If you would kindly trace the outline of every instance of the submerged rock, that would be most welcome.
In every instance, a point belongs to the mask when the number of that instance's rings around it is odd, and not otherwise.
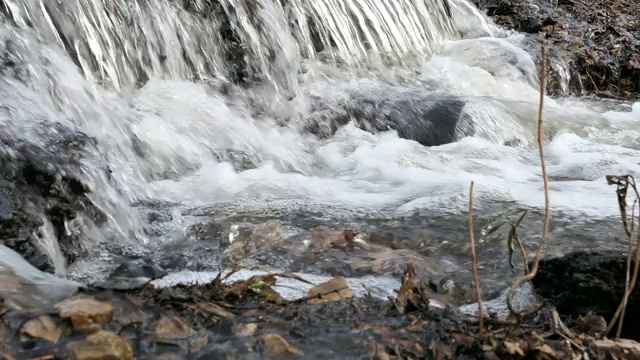
[[[72,298],[56,305],[61,319],[70,321],[75,331],[84,332],[91,332],[102,328],[104,324],[111,320],[113,313],[113,306],[106,302],[96,300],[92,298]]]
[[[84,340],[72,343],[68,347],[69,358],[75,360],[103,360],[112,359],[131,360],[135,357],[132,348],[128,341],[122,337],[112,332],[102,330],[89,336]]]

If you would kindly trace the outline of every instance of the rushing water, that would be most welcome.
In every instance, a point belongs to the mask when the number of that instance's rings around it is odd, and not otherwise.
[[[288,0],[221,1],[119,0],[0,0],[4,16],[0,25],[0,50],[13,64],[0,77],[0,124],[10,135],[39,145],[48,133],[33,131],[35,124],[60,122],[97,138],[98,150],[85,156],[80,176],[93,186],[92,201],[109,215],[109,223],[99,230],[89,223],[80,224],[87,242],[148,252],[168,243],[194,243],[189,227],[209,221],[217,209],[241,211],[267,209],[291,228],[287,236],[302,241],[311,225],[356,226],[392,233],[411,242],[410,248],[419,249],[425,241],[431,255],[447,258],[451,266],[466,268],[466,216],[469,182],[476,182],[475,206],[482,226],[501,214],[512,215],[523,209],[534,209],[532,222],[525,230],[535,242],[539,233],[539,212],[544,203],[536,137],[539,79],[524,36],[501,30],[466,0]],[[547,158],[555,223],[552,250],[559,254],[578,247],[622,247],[615,194],[603,178],[608,174],[640,173],[640,105],[577,99],[546,99],[545,113]],[[452,143],[429,147],[400,137],[395,130],[372,134],[349,123],[325,139],[305,131],[305,121],[339,114],[344,106],[358,107],[357,99],[381,105],[382,113],[403,100],[402,115],[427,105],[422,100],[454,98],[463,102],[462,115],[474,123],[475,135],[465,137],[461,131]],[[75,276],[93,279],[108,269],[113,256],[98,246],[98,255],[72,265]],[[479,251],[487,277],[495,268],[506,269],[503,244],[496,240]],[[50,230],[42,245],[62,274],[66,264]],[[292,268],[285,256],[269,266]],[[149,213],[161,214],[150,224]],[[104,167],[113,170],[108,178]]]

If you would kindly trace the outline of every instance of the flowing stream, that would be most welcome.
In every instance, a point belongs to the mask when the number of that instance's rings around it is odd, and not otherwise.
[[[539,240],[544,196],[537,145],[538,73],[525,35],[502,30],[466,0],[64,0],[2,0],[0,28],[0,127],[8,136],[42,147],[51,133],[36,129],[61,124],[96,138],[96,149],[86,149],[78,176],[92,186],[91,201],[108,216],[100,226],[80,217],[75,225],[88,252],[69,267],[52,231],[43,231],[41,247],[60,273],[85,281],[103,280],[123,256],[151,256],[166,270],[216,270],[220,265],[223,243],[236,228],[267,221],[278,221],[286,249],[250,263],[254,268],[294,270],[328,276],[338,273],[354,278],[361,276],[381,289],[391,289],[398,283],[374,280],[397,274],[384,266],[359,274],[353,260],[343,254],[317,255],[307,263],[296,257],[310,238],[309,231],[318,224],[334,228],[357,227],[379,244],[395,249],[410,249],[456,273],[468,272],[467,206],[470,181],[475,181],[477,231],[501,216],[515,217],[523,210],[530,210],[522,229],[528,249]],[[625,248],[614,189],[604,181],[607,174],[640,174],[640,105],[578,98],[545,98],[545,143],[554,221],[549,250],[553,255],[584,248]],[[450,141],[428,147],[410,137],[420,131],[416,114],[459,104],[459,112],[436,114],[436,120],[459,122]],[[501,283],[510,277],[504,238],[498,237],[479,244],[483,278]],[[400,118],[407,131],[365,128],[350,119],[358,111],[359,124]],[[311,122],[323,130],[338,120],[347,119],[322,136],[308,126]]]

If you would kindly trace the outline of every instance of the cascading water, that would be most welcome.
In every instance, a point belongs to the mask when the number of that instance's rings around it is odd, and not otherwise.
[[[54,168],[61,173],[71,173],[89,186],[88,203],[104,215],[106,222],[97,225],[84,214],[64,224],[66,233],[78,232],[88,252],[94,243],[153,246],[159,242],[190,241],[184,229],[210,216],[207,209],[275,209],[294,218],[315,215],[317,220],[400,219],[426,209],[431,216],[463,216],[469,181],[476,181],[478,209],[509,211],[522,208],[540,208],[543,200],[535,140],[538,77],[535,63],[524,47],[523,36],[502,31],[466,0],[254,0],[250,1],[126,0],[3,0],[0,30],[0,126],[4,137],[3,154],[13,151],[12,144],[27,144],[55,157],[50,145],[59,125],[71,132],[84,132],[96,142],[82,147],[79,165],[68,166],[64,157]],[[638,172],[640,105],[628,112],[603,110],[584,100],[547,100],[548,157],[553,205],[567,213],[594,218],[617,216],[617,205],[603,179],[604,174]],[[58,268],[66,265],[49,224],[45,221],[39,246]],[[169,207],[169,221],[149,220],[149,210],[155,206]],[[73,271],[99,275],[78,260]]]

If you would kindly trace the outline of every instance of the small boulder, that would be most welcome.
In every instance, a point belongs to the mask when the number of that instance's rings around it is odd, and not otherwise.
[[[288,343],[288,341],[281,336],[277,334],[266,334],[261,337],[261,341],[264,348],[264,355],[274,358],[289,357],[293,356],[302,355],[302,351]]]
[[[21,328],[21,334],[31,338],[45,340],[56,344],[60,339],[64,330],[54,319],[47,315],[43,315],[30,320]]]
[[[133,351],[128,341],[112,332],[101,330],[87,337],[85,340],[69,344],[68,348],[69,354],[69,359],[74,360],[132,360],[134,357]]]
[[[60,313],[60,317],[64,320],[69,320],[76,331],[95,331],[101,329],[105,323],[111,320],[113,313],[113,307],[110,303],[90,298],[73,298],[57,304],[56,307]]]
[[[185,339],[195,334],[195,331],[187,325],[184,321],[177,317],[173,316],[169,316],[161,319],[156,323],[154,337],[156,341],[165,342],[175,340]]]
[[[253,323],[242,323],[237,325],[236,332],[236,336],[241,337],[250,337],[254,335],[258,329],[258,328],[257,324]]]

